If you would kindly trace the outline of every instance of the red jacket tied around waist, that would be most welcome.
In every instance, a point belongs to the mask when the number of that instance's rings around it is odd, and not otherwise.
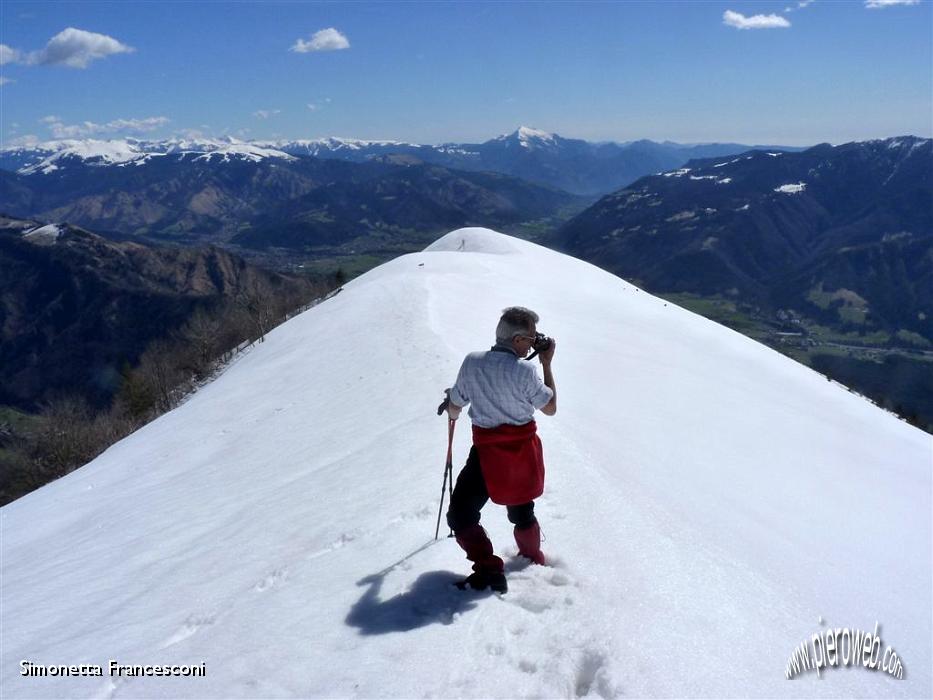
[[[480,465],[489,496],[493,502],[502,505],[519,505],[532,501],[543,493],[545,469],[541,442],[536,433],[536,421],[531,421],[523,425],[503,425],[492,428],[484,428],[473,425],[473,442],[478,454]]]

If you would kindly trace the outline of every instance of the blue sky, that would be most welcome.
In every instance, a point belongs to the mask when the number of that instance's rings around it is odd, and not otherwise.
[[[24,2],[5,0],[0,4],[0,137],[6,144],[24,138],[136,136],[158,138],[189,133],[250,139],[338,136],[420,142],[483,141],[525,125],[576,138],[623,141],[644,138],[685,142],[729,141],[794,145],[857,140],[907,134],[930,136],[933,127],[933,16],[929,0],[878,8],[867,6],[892,0],[756,2],[433,2],[411,3],[240,2]]]

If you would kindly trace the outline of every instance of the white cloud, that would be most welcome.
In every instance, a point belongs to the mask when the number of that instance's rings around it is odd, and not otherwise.
[[[152,117],[141,119],[118,119],[102,124],[86,121],[77,124],[67,125],[62,122],[60,118],[53,116],[46,116],[39,121],[46,125],[55,139],[82,138],[101,134],[121,132],[142,133],[149,132],[167,124],[170,120],[165,117]]]
[[[11,47],[4,44],[0,44],[0,65],[17,62],[21,59],[21,52]]]
[[[796,7],[787,6],[783,12],[788,13],[805,8],[814,2],[814,0],[799,0]]]
[[[6,146],[9,148],[32,148],[42,141],[35,135],[31,134],[28,134],[23,136],[7,141]]]
[[[119,119],[111,121],[105,126],[113,130],[124,130],[140,132],[147,132],[155,130],[171,121],[165,117],[150,117],[142,119]]]
[[[202,125],[203,132],[201,129],[182,129],[176,132],[175,135],[186,139],[196,140],[199,139],[206,138],[206,134],[211,128],[207,125]]]
[[[134,48],[123,44],[110,36],[69,27],[50,39],[44,49],[29,53],[24,62],[31,65],[63,65],[74,68],[86,68],[92,61],[116,54],[134,52]]]
[[[318,105],[314,103],[309,103],[308,102],[307,107],[310,111],[316,111],[319,109],[319,105]]]
[[[253,116],[259,119],[263,119],[264,120],[270,117],[281,113],[281,110],[276,109],[274,110],[258,110],[252,114]]]
[[[0,76],[0,86],[1,86],[14,82],[13,80],[4,76]]]
[[[290,48],[290,51],[301,53],[340,50],[350,48],[350,44],[346,36],[334,28],[327,28],[316,32],[312,35],[310,41],[305,41],[299,38],[294,45]]]
[[[741,14],[730,10],[726,10],[723,15],[723,20],[724,24],[740,29],[756,29],[785,28],[791,26],[790,22],[784,18],[774,14],[768,15],[756,15],[747,17]]]
[[[883,9],[889,7],[900,5],[906,6],[919,4],[919,0],[865,0],[864,4],[867,9]]]

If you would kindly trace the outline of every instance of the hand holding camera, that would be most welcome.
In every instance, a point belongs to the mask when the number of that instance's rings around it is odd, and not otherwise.
[[[532,344],[533,351],[526,359],[531,360],[536,356],[540,355],[539,360],[544,364],[549,363],[553,357],[556,346],[556,341],[542,333],[536,331],[534,340]]]
[[[550,364],[551,361],[555,353],[556,347],[556,340],[553,338],[545,337],[546,344],[539,350],[536,348],[539,353],[539,360],[544,365]]]

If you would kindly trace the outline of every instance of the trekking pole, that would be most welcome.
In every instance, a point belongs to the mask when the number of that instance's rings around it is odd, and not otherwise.
[[[436,541],[439,535],[439,528],[445,496],[448,490],[452,499],[452,484],[453,480],[452,473],[452,442],[456,421],[448,418],[448,446],[444,474],[444,479],[442,484],[441,499],[438,515],[435,536]]]

